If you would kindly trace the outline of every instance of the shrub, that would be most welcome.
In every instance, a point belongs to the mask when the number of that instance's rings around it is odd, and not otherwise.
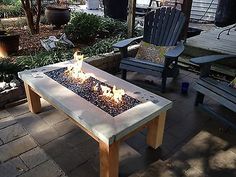
[[[0,0],[0,4],[9,5],[10,5],[14,4],[15,0]],[[21,0],[17,0],[19,1]]]
[[[23,67],[21,68],[30,69],[35,68],[47,65],[52,64],[59,62],[66,61],[69,59],[71,59],[73,55],[72,52],[73,51],[63,50],[58,49],[58,50],[46,52],[44,50],[43,52],[35,53],[35,55],[26,56],[22,56],[17,58],[16,63],[17,65]]]
[[[15,63],[11,63],[8,59],[1,59],[0,62],[0,82],[3,81],[4,81],[8,82],[14,78],[18,77],[17,76],[17,72],[21,71],[23,68],[19,65]]]
[[[71,19],[69,23],[65,28],[65,32],[68,38],[73,41],[76,42],[79,40],[83,42],[87,42],[87,43],[96,37],[99,38],[106,38],[113,37],[118,35],[126,37],[127,31],[127,24],[123,22],[109,18],[102,17],[84,13],[73,13]]]
[[[11,0],[3,0],[2,4],[1,2],[0,5],[0,10],[1,8],[0,15],[2,17],[13,17],[22,16],[24,14],[23,9],[21,3],[21,1],[19,0],[15,1]]]
[[[71,19],[67,26],[65,28],[65,32],[68,38],[73,41],[82,40],[80,41],[85,42],[86,40],[90,40],[96,37],[97,33],[97,28],[98,30],[100,21],[98,16],[90,14],[82,13],[74,13],[71,15]]]
[[[10,82],[13,78],[17,78],[17,73],[25,69],[31,69],[43,66],[60,62],[70,60],[68,59],[72,59],[73,53],[72,55],[72,51],[58,50],[54,50],[56,51],[45,52],[41,52],[33,54],[35,55],[26,56],[22,56],[18,57],[14,63],[8,60],[9,59],[4,59],[0,60],[0,82],[3,81]]]
[[[121,37],[122,36],[116,36],[118,37],[113,37],[100,40],[93,45],[91,46],[87,46],[89,47],[83,48],[81,49],[81,53],[88,57],[89,57],[100,54],[105,53],[107,53],[113,51],[113,49],[112,45],[117,42],[125,38]]]
[[[119,35],[126,37],[127,37],[127,32],[128,30],[127,23],[116,20],[111,18],[107,18],[101,17],[100,20],[100,24],[98,29],[98,33],[99,33],[101,38],[106,37],[114,36]]]
[[[46,25],[50,25],[45,15],[43,15],[42,17],[41,15],[40,22],[40,23]]]

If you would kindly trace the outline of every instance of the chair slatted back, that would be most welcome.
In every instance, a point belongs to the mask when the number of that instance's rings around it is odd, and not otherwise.
[[[160,8],[159,8],[154,11],[149,12],[145,17],[144,26],[144,36],[143,40],[146,42],[156,45],[161,46],[171,46],[176,45],[185,21],[185,17],[183,13],[181,11],[174,8],[168,7],[162,7]]]

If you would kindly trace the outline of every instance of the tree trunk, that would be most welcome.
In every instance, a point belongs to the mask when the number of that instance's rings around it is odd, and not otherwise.
[[[21,0],[24,11],[27,19],[27,23],[30,30],[31,35],[32,34],[36,34],[39,33],[39,26],[41,11],[41,0],[36,0],[36,7],[35,9],[31,1],[29,0]]]
[[[104,8],[104,12],[105,16],[106,16],[123,21],[126,21],[127,19],[127,12],[128,0],[103,0]]]

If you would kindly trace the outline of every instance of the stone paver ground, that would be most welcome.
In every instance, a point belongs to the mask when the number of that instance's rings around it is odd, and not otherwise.
[[[120,170],[119,172],[121,177],[185,177],[207,177],[205,176],[220,177],[224,176],[231,177],[236,177],[236,132],[230,129],[226,129],[225,126],[210,117],[207,113],[203,112],[194,106],[195,91],[193,89],[194,82],[198,77],[198,75],[182,70],[179,76],[175,81],[169,80],[167,92],[162,95],[156,88],[156,83],[160,83],[159,78],[155,78],[139,74],[129,73],[128,80],[148,90],[172,100],[174,104],[172,109],[168,111],[163,144],[160,149],[154,150],[148,147],[145,142],[146,131],[145,130],[137,134],[121,145],[120,152]],[[99,176],[99,159],[98,144],[90,137],[69,120],[68,116],[52,107],[47,102],[42,100],[43,106],[42,112],[38,114],[34,114],[30,113],[26,103],[0,111],[0,177],[32,177],[95,177]],[[236,116],[211,100],[205,99],[209,104],[219,111],[236,118]],[[180,92],[182,82],[189,82],[190,86],[188,94],[183,96]]]

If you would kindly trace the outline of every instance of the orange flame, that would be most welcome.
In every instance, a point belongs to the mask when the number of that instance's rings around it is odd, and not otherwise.
[[[116,89],[116,86],[113,86],[112,93],[113,91],[113,99],[117,102],[122,101],[122,96],[125,95],[125,91],[122,89]]]
[[[83,82],[82,83],[90,77],[92,76],[93,77],[94,75],[90,73],[84,73],[82,70],[82,65],[84,57],[83,55],[79,55],[78,52],[75,52],[74,54],[74,58],[76,61],[76,63],[68,66],[66,71],[64,72],[67,74],[71,77],[77,79],[79,79],[79,82]],[[113,86],[112,90],[110,87],[103,85],[96,84],[96,85],[92,87],[92,90],[95,92],[99,92],[97,91],[101,90],[103,96],[107,97],[113,100],[118,103],[118,102],[122,101],[122,97],[125,93],[126,92],[122,89],[116,89],[116,86]]]
[[[84,60],[84,55],[79,55],[79,52],[78,51],[74,53],[74,58],[76,61],[75,67],[77,71],[77,72],[81,72],[83,60]]]
[[[126,92],[122,89],[116,89],[116,85],[115,87],[114,85],[112,89],[106,86],[102,85],[100,86],[102,91],[102,95],[112,99],[116,102],[118,103],[118,102],[122,101],[122,97],[125,93]]]
[[[79,55],[78,52],[75,52],[74,54],[74,58],[76,61],[76,63],[72,65],[69,65],[67,68],[66,73],[70,76],[76,79],[82,80],[80,81],[83,82],[88,79],[91,75],[92,74],[87,74],[83,72],[82,71],[82,65],[84,57],[83,55]]]

